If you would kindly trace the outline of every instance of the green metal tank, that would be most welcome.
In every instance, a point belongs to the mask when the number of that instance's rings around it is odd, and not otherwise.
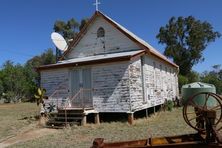
[[[200,82],[196,82],[194,83],[183,85],[181,90],[182,96],[182,100],[183,104],[186,104],[189,98],[198,93],[203,92],[207,92],[216,93],[216,89],[214,85]],[[205,100],[204,95],[197,95],[199,96],[195,97],[195,100],[194,100],[197,105],[204,105]],[[209,106],[211,106],[215,105],[216,102],[215,101],[213,98],[209,98],[207,102],[208,107]]]

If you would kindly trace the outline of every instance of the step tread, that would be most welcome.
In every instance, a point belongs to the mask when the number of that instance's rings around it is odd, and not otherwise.
[[[69,124],[80,124],[80,122],[74,121],[69,121],[65,122],[61,121],[50,121],[52,122],[47,122],[47,125],[55,125],[53,126],[61,125],[65,125],[66,123]]]
[[[43,127],[47,128],[60,129],[64,129],[66,127],[64,126],[53,126],[55,125],[51,126],[53,125],[49,126],[51,125],[47,125]]]
[[[84,117],[81,116],[79,117],[68,117],[67,116],[67,120],[74,119],[82,119]],[[55,117],[52,119],[65,119],[66,117]]]
[[[70,110],[68,111],[73,110],[75,111],[76,110],[77,111],[84,110],[82,111],[87,110],[93,110],[93,108],[75,108],[69,107],[71,108],[58,108],[58,111],[61,111],[68,110],[66,111]]]
[[[66,115],[64,114],[71,115],[84,115],[84,113],[58,113],[55,115]]]

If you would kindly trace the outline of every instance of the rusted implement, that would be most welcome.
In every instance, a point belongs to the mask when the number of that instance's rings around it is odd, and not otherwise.
[[[207,92],[201,92],[191,97],[186,104],[183,109],[183,116],[186,123],[191,127],[198,131],[196,134],[190,134],[177,136],[173,136],[156,138],[150,138],[139,140],[131,141],[115,142],[105,143],[103,138],[96,138],[93,142],[93,146],[90,148],[147,148],[151,147],[170,148],[215,148],[222,147],[222,102],[222,98],[216,94]],[[199,98],[204,99],[199,102],[197,98]]]

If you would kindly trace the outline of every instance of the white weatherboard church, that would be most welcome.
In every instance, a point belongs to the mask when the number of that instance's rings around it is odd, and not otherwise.
[[[178,75],[179,67],[169,60],[150,45],[122,26],[110,18],[99,11],[96,11],[84,28],[80,32],[70,45],[68,49],[64,52],[63,57],[58,63],[39,67],[38,70],[41,75],[41,87],[45,88],[50,98],[48,102],[53,102],[59,106],[69,103],[68,107],[73,108],[90,108],[92,112],[87,113],[128,113],[132,117],[133,113],[142,110],[163,104],[165,99],[170,100],[178,96]]]

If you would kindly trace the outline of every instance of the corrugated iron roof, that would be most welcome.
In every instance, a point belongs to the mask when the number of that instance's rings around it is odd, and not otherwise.
[[[140,53],[144,51],[145,50],[137,50],[135,51],[123,52],[115,53],[107,54],[103,54],[92,56],[78,58],[66,60],[61,61],[60,60],[58,64],[63,63],[71,63],[82,62],[89,61],[100,60],[113,58],[120,57],[118,58],[128,56],[133,56]]]
[[[137,50],[135,51],[122,52],[116,53],[104,54],[92,56],[78,58],[66,60],[60,61],[58,63],[54,64],[46,65],[38,67],[37,70],[49,69],[66,67],[75,66],[87,65],[94,64],[101,64],[110,62],[121,61],[132,60],[130,59],[136,56],[140,56],[144,54],[145,54],[145,50]]]

